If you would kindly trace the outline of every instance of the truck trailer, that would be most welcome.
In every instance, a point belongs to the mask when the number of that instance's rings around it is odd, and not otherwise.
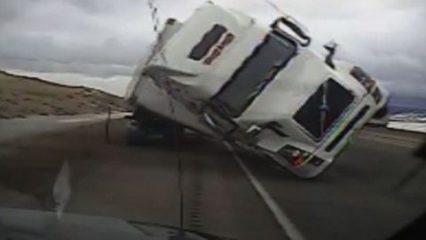
[[[277,19],[268,26],[261,25],[253,18],[238,11],[209,3],[195,10],[192,16],[184,22],[168,19],[149,57],[138,66],[133,79],[129,85],[126,98],[134,107],[132,127],[138,131],[131,136],[142,139],[155,132],[171,138],[187,128],[210,137],[261,153],[274,160],[301,178],[314,178],[332,164],[337,155],[342,151],[356,132],[374,117],[379,118],[386,115],[388,93],[381,85],[361,68],[350,63],[334,60],[335,44],[325,45],[328,55],[322,56],[311,48],[311,38],[303,26],[291,17],[284,16]]]

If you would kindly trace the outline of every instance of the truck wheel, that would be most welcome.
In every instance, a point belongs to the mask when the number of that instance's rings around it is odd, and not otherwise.
[[[184,128],[179,126],[170,126],[164,134],[164,139],[167,145],[173,146],[174,145],[176,140],[180,142],[182,142],[184,137]]]
[[[144,144],[145,142],[145,135],[141,128],[136,124],[137,123],[132,122],[127,126],[126,133],[126,145],[131,146],[139,146]]]

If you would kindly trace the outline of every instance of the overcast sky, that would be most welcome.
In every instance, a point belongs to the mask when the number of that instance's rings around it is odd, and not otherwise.
[[[150,13],[145,0],[0,0],[0,69],[11,70],[15,72],[39,76],[60,82],[92,85],[121,94],[132,74],[138,60],[145,54],[154,38]],[[340,44],[339,57],[352,61],[362,66],[393,92],[405,96],[426,96],[426,2],[422,0],[359,0],[355,1],[329,0],[271,0],[283,10],[302,22],[310,31],[315,40],[317,46],[332,39]],[[268,24],[279,14],[262,0],[219,0],[213,2],[238,9],[256,17],[261,23]],[[157,0],[160,16],[163,21],[169,16],[183,20],[191,15],[192,10],[204,2],[203,0]]]

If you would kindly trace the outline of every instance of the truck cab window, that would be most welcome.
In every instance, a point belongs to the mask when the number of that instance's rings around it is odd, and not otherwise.
[[[188,57],[191,59],[198,61],[205,57],[208,53],[211,48],[220,40],[224,33],[228,32],[227,31],[226,27],[223,26],[218,24],[215,24],[212,29],[205,34],[204,35],[199,43],[198,42],[191,51]]]

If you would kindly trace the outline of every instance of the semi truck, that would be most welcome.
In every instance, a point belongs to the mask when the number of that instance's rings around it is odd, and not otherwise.
[[[305,27],[289,16],[280,17],[267,26],[239,11],[208,3],[195,10],[192,16],[184,22],[168,19],[148,57],[138,65],[125,97],[134,107],[129,142],[147,140],[153,132],[170,139],[189,129],[209,137],[258,152],[277,162],[301,178],[314,178],[328,168],[358,130],[373,118],[380,118],[386,115],[388,93],[381,85],[360,67],[347,62],[334,60],[336,44],[325,45],[328,54],[323,56],[315,51],[311,45],[311,37]]]

